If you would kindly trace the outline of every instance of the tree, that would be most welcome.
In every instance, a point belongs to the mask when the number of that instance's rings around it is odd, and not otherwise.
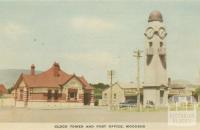
[[[200,95],[200,86],[198,86],[195,91],[195,95],[198,97],[198,101],[199,101]]]
[[[13,89],[14,88],[8,88],[7,90],[9,95],[10,93],[11,95],[11,93]]]
[[[98,83],[96,84],[91,84],[89,85],[93,86],[94,90],[95,104],[96,105],[98,105],[98,100],[102,98],[102,91],[110,86],[107,84],[102,83]]]

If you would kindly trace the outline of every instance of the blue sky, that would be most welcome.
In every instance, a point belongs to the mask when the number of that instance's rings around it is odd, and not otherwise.
[[[200,67],[200,29],[199,25],[200,21],[200,2],[196,1],[186,1],[182,0],[176,1],[167,1],[163,2],[156,0],[149,2],[144,0],[140,1],[128,0],[104,0],[100,1],[86,0],[82,0],[69,1],[33,1],[25,2],[21,1],[13,2],[0,1],[0,57],[1,61],[0,65],[0,69],[8,69],[12,68],[21,69],[29,69],[31,64],[34,63],[37,70],[47,70],[55,61],[59,62],[62,69],[69,73],[75,73],[79,75],[84,75],[91,83],[100,82],[107,82],[107,70],[114,69],[116,74],[114,80],[124,82],[135,81],[136,69],[136,59],[133,58],[133,51],[137,49],[144,49],[144,32],[150,12],[154,10],[158,10],[162,13],[168,34],[166,38],[167,50],[167,54],[168,76],[174,79],[181,79],[188,80],[195,83],[199,77]],[[142,65],[142,74],[143,76],[143,62]]]

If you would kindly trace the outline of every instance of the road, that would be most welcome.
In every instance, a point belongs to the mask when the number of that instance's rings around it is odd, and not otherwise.
[[[38,123],[45,122],[103,122],[154,122],[167,122],[167,112],[128,112],[110,111],[108,108],[96,107],[94,108],[74,108],[54,110],[41,109],[37,109],[17,108],[0,108],[0,122],[40,122]],[[200,112],[198,112],[197,120],[200,121],[199,116],[200,118]]]

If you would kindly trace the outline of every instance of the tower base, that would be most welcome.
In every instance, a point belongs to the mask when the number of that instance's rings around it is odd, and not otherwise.
[[[143,89],[143,106],[146,107],[163,107],[168,105],[168,87],[164,86],[144,86]]]

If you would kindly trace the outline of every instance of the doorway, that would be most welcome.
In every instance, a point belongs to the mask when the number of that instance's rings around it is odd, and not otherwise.
[[[86,92],[85,94],[84,92],[84,105],[90,105],[91,95],[91,94]]]
[[[47,98],[49,102],[52,98],[52,90],[48,90]]]
[[[164,90],[160,90],[160,104],[163,104],[164,92]]]

